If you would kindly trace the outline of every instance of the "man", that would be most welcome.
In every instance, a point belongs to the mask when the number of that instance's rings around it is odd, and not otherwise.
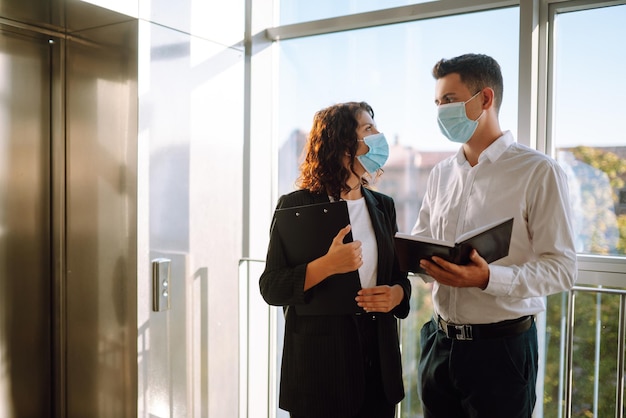
[[[574,284],[577,271],[566,176],[555,160],[516,142],[511,132],[500,130],[498,115],[504,89],[499,63],[487,55],[467,54],[451,59],[442,59],[432,68],[436,83],[435,94],[440,130],[450,140],[462,144],[458,152],[433,168],[413,234],[453,241],[461,234],[504,218],[514,217],[509,255],[489,265],[474,249],[468,265],[455,265],[437,257],[420,261],[420,265],[434,280],[433,293],[434,317],[421,330],[421,356],[419,366],[419,387],[425,418],[456,418],[465,417],[500,418],[531,417],[536,400],[535,392],[538,349],[534,316],[545,309],[545,296],[570,289]]]

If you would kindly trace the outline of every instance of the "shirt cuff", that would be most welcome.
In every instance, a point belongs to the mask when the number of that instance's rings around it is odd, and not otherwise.
[[[508,296],[512,291],[514,276],[514,270],[508,266],[489,265],[490,275],[488,284],[484,291],[489,294],[496,296]]]

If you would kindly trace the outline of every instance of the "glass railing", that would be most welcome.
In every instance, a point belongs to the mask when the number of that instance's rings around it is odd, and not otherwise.
[[[620,264],[610,265],[597,258],[583,258],[578,284],[572,290],[547,297],[547,311],[537,317],[540,349],[540,366],[538,384],[538,398],[534,418],[554,417],[559,418],[624,416],[624,379],[626,316],[626,276]],[[288,418],[288,414],[278,408],[278,388],[282,342],[283,316],[281,308],[268,306],[261,297],[258,288],[258,279],[264,267],[264,260],[247,259],[240,261],[240,418]],[[413,286],[410,316],[400,321],[404,376],[406,396],[398,408],[398,418],[421,418],[422,414],[417,388],[417,364],[419,357],[419,330],[432,314],[430,286],[416,276],[410,276]]]
[[[562,355],[565,372],[559,399],[559,417],[590,416],[597,417],[608,416],[623,417],[624,405],[623,393],[624,387],[624,333],[626,322],[626,290],[601,287],[576,286],[567,294],[567,305],[564,349]]]

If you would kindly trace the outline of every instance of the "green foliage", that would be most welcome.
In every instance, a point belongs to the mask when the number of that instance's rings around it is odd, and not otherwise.
[[[571,169],[570,192],[572,199],[575,232],[577,239],[577,250],[582,253],[599,254],[606,255],[613,254],[617,255],[625,254],[626,246],[626,236],[623,229],[619,227],[619,215],[616,210],[619,206],[619,194],[626,184],[626,159],[614,152],[604,149],[585,146],[560,150],[572,154],[572,160],[565,158]]]
[[[620,254],[626,254],[626,214],[618,216],[617,220],[619,232],[619,237],[620,237],[619,241],[617,245],[617,249]]]
[[[626,161],[616,154],[602,149],[585,146],[578,146],[570,150],[577,159],[589,165],[606,173],[609,178],[611,186],[614,191],[623,188],[626,182],[624,176],[626,173]],[[617,196],[614,192],[614,199],[617,203]]]
[[[620,296],[582,292],[576,292],[574,303],[574,324],[572,372],[572,417],[605,417],[616,416],[615,411],[617,375],[618,321]],[[546,369],[544,381],[544,417],[559,417],[559,401],[563,399],[563,387],[559,385],[561,362],[562,362],[560,349],[564,331],[562,327],[564,322],[567,292],[548,297],[546,336]]]
[[[422,411],[421,402],[418,395],[417,379],[418,363],[420,352],[420,330],[425,323],[432,318],[433,313],[433,309],[431,297],[432,285],[424,283],[418,276],[411,276],[412,286],[411,308],[409,316],[405,319],[401,320],[401,337],[403,369],[405,389],[406,396],[401,405],[401,414],[402,418],[414,418],[422,416]]]

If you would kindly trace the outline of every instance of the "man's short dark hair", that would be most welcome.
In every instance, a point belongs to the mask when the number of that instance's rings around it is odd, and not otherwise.
[[[503,80],[500,66],[496,60],[489,56],[482,54],[465,54],[460,56],[449,59],[442,59],[435,64],[432,71],[433,77],[439,79],[451,73],[458,73],[462,82],[466,85],[473,95],[487,86],[494,90],[494,106],[499,113],[503,95]]]

